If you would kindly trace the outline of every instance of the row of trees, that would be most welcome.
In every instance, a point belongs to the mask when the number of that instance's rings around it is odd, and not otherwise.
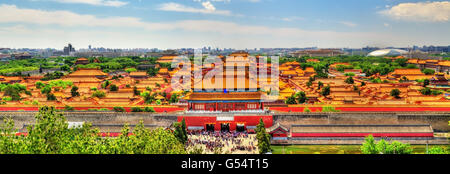
[[[4,123],[1,127],[0,142],[0,154],[186,154],[184,146],[172,132],[161,128],[150,130],[145,128],[142,121],[131,131],[128,125],[125,125],[120,136],[115,138],[104,138],[99,135],[99,130],[92,128],[91,124],[84,124],[83,126],[75,128],[69,128],[66,119],[63,114],[59,113],[52,107],[41,107],[39,112],[35,117],[36,121],[34,125],[27,127],[27,136],[15,136],[17,130],[14,129],[14,121],[11,119],[5,119]]]
[[[382,139],[377,142],[372,135],[370,135],[365,138],[365,142],[363,144],[360,148],[362,153],[365,154],[410,154],[413,152],[413,148],[408,144],[405,144],[397,141],[389,142],[388,142],[383,139]],[[450,149],[446,149],[442,147],[441,147],[436,146],[429,149],[428,148],[426,154],[450,154]],[[450,123],[449,121],[449,125],[450,127]]]

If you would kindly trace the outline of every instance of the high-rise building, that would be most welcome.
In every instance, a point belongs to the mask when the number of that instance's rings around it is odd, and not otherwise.
[[[75,48],[69,43],[67,47],[64,47],[64,55],[70,55],[71,52],[75,52]]]

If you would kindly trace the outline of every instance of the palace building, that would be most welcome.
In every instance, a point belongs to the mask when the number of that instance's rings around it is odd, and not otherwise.
[[[230,55],[230,57],[235,57],[222,62],[221,65],[202,66],[202,74],[211,73],[215,73],[213,78],[209,79],[192,80],[192,93],[188,94],[184,99],[188,102],[188,111],[194,112],[198,111],[203,112],[253,112],[260,112],[264,111],[264,105],[263,100],[265,97],[265,93],[260,91],[261,84],[257,78],[252,76],[257,74],[256,69],[250,67],[254,62],[249,62],[248,53],[242,52],[237,52]],[[213,70],[215,66],[221,66],[224,66],[223,71],[215,71]],[[227,69],[235,70],[228,73]]]

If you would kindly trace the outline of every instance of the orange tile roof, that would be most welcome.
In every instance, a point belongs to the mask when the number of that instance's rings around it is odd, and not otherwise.
[[[438,65],[443,66],[450,66],[450,61],[442,61],[438,63]]]
[[[424,75],[421,71],[420,69],[395,69],[393,73],[393,74],[400,75]]]
[[[168,69],[166,68],[160,68],[159,73],[163,73],[164,74],[168,73]]]
[[[130,72],[130,76],[147,76],[147,72]]]
[[[78,69],[78,70],[68,75],[68,77],[72,77],[85,76],[93,76],[91,77],[98,76],[107,76],[108,74],[101,71],[102,70],[96,69]]]
[[[306,62],[321,62],[317,59],[307,59]]]
[[[305,70],[305,72],[315,72],[314,68],[312,67],[307,67]]]
[[[262,96],[265,95],[261,92],[236,92],[222,93],[218,92],[200,93],[196,93],[194,92],[189,95],[184,99],[189,100],[202,101],[219,100],[259,100],[264,97]]]
[[[287,70],[289,71],[284,71],[280,74],[285,75],[297,75],[297,72],[294,70]]]
[[[418,63],[418,59],[408,59],[407,63],[416,64]]]

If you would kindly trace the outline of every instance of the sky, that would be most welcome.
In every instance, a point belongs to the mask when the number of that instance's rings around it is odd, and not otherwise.
[[[158,48],[162,49],[181,48],[199,48],[203,47],[244,49],[263,48],[294,48],[309,47],[332,48],[359,48],[367,46],[384,47],[405,47],[429,45],[450,45],[450,1],[388,0],[228,0],[62,0],[0,0],[0,47],[15,48],[54,48],[61,49],[70,42],[77,48],[87,48],[89,44],[94,47],[117,48]]]

